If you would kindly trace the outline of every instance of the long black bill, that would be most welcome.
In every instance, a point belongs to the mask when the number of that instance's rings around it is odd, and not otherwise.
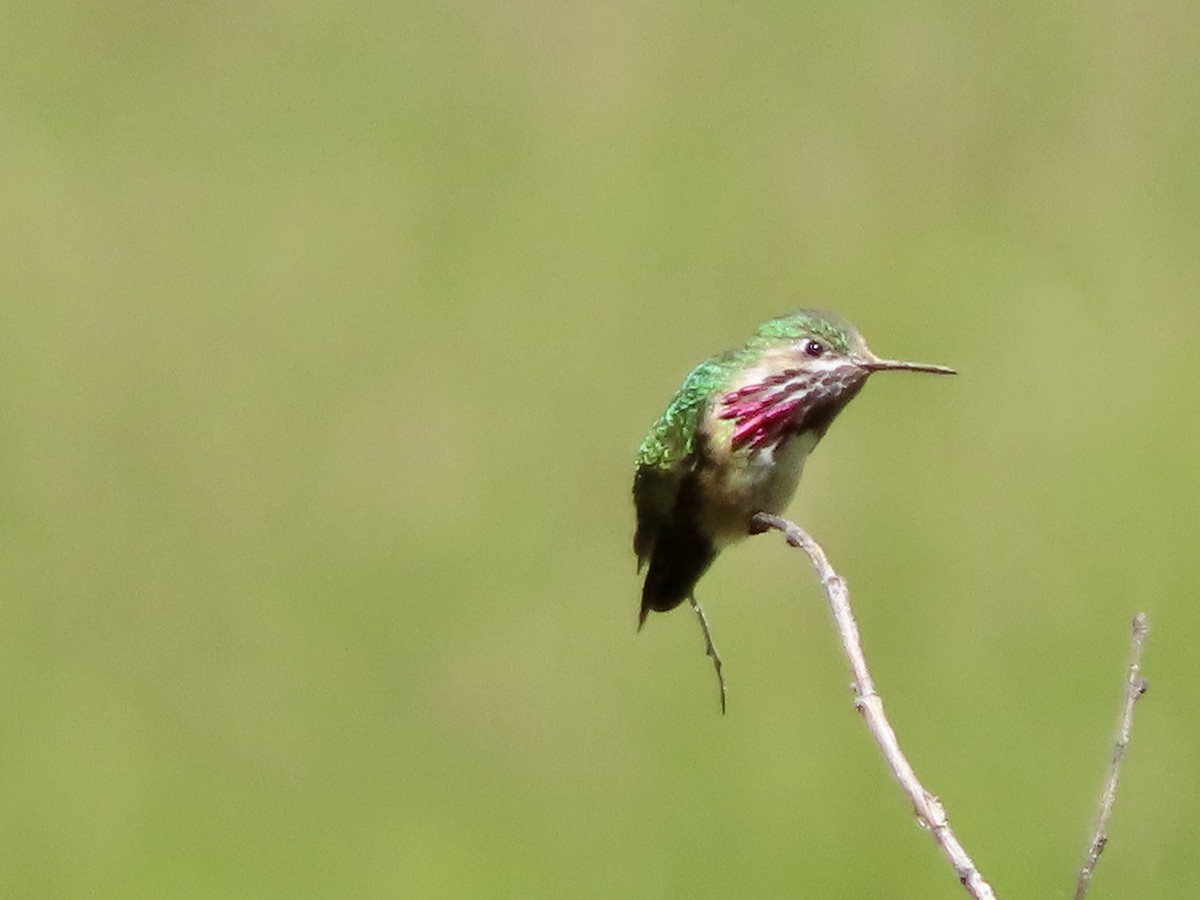
[[[868,359],[861,360],[860,364],[862,368],[870,372],[879,371],[911,371],[947,375],[957,374],[956,370],[945,366],[872,357]]]

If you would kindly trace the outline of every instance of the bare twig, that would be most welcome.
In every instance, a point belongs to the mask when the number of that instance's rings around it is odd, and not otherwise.
[[[780,530],[791,546],[804,550],[809,557],[825,589],[854,679],[855,703],[872,735],[878,743],[893,774],[910,799],[919,823],[930,831],[964,887],[977,900],[995,900],[995,895],[949,826],[945,810],[938,798],[923,787],[899,745],[898,739],[885,713],[882,700],[876,690],[865,660],[858,629],[849,601],[847,582],[832,568],[824,551],[817,542],[796,524],[781,517],[758,513],[751,522],[753,531]]]
[[[1132,634],[1128,670],[1117,733],[1104,787],[1100,798],[1095,831],[1080,871],[1075,893],[1075,900],[1083,900],[1089,890],[1095,868],[1108,840],[1107,829],[1112,814],[1123,758],[1130,739],[1135,702],[1147,691],[1148,682],[1140,677],[1141,661],[1149,628],[1145,613],[1138,612],[1132,620]]]
[[[705,613],[693,596],[688,597],[691,607],[697,616],[704,635],[706,655],[712,659],[719,686],[719,696],[722,715],[726,714],[726,684],[722,670],[722,662],[711,636],[711,631]]]

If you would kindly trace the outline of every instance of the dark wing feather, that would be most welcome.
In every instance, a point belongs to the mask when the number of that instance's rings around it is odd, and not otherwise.
[[[716,557],[716,551],[710,538],[698,528],[700,495],[699,482],[694,470],[689,470],[679,482],[674,499],[674,505],[669,516],[654,520],[654,529],[651,540],[644,542],[639,552],[639,570],[648,557],[649,565],[643,586],[639,619],[639,629],[650,611],[669,612],[693,594],[695,585]],[[639,538],[644,529],[639,526]],[[635,550],[639,545],[635,537]]]
[[[683,477],[691,467],[685,470],[681,467],[666,469],[649,466],[640,466],[635,475],[633,493],[637,517],[637,524],[633,546],[638,558],[638,571],[640,572],[649,559],[660,534],[670,521],[673,515]]]

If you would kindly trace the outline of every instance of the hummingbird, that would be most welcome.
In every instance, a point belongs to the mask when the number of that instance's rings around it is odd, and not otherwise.
[[[637,523],[633,544],[640,573],[647,565],[637,626],[640,631],[650,611],[668,612],[687,600],[700,620],[708,652],[716,668],[724,712],[725,690],[720,661],[703,611],[694,597],[695,586],[723,549],[757,532],[751,521],[757,513],[780,514],[793,498],[806,460],[839,413],[859,392],[872,372],[895,370],[955,374],[953,368],[876,357],[854,326],[833,312],[802,309],[765,321],[742,347],[707,359],[693,370],[647,434],[637,453],[633,492]]]

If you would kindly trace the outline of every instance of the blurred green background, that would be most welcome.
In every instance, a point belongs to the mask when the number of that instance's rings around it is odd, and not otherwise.
[[[878,377],[814,454],[792,513],[821,539],[850,583],[876,677],[909,753],[1001,897],[1069,896],[1111,746],[1132,612],[1151,615],[1150,678],[1094,898],[1200,896],[1200,655],[1196,651],[1200,229],[1200,9],[1193,3],[646,4],[5,4],[0,40],[0,385],[0,806],[0,870],[10,897],[958,897],[964,894],[898,793],[851,706],[847,674],[823,598],[804,559],[769,537],[728,552],[701,585],[730,681],[730,714],[722,720],[696,625],[687,612],[653,618],[639,635],[629,492],[635,447],[687,371],[703,357],[741,342],[761,319],[806,304],[843,311],[882,353],[957,365],[957,380]]]

